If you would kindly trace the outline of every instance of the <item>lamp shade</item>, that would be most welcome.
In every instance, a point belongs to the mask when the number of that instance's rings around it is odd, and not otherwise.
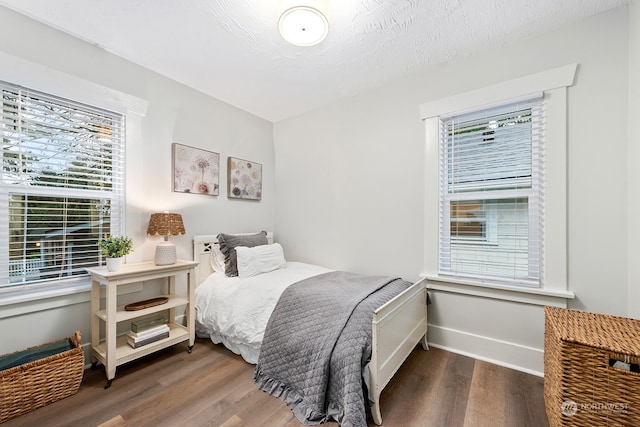
[[[147,235],[151,236],[156,235],[166,236],[173,235],[182,235],[186,234],[186,230],[185,230],[181,215],[177,213],[170,213],[167,212],[163,213],[155,213],[151,214],[147,231]]]
[[[181,214],[164,212],[165,213],[153,213],[151,215],[147,231],[147,235],[152,236],[159,235],[164,236],[164,241],[156,247],[155,257],[154,260],[156,265],[170,265],[175,263],[177,259],[175,245],[167,240],[169,235],[182,235],[186,233],[182,219]]]

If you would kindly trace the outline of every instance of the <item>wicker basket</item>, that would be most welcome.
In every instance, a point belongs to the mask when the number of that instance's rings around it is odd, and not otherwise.
[[[0,423],[58,400],[77,393],[83,377],[84,367],[84,352],[81,346],[81,331],[76,331],[75,336],[68,338],[73,348],[69,350],[11,368],[0,371]],[[36,349],[46,344],[28,349]]]
[[[640,426],[640,373],[635,372],[640,361],[640,321],[626,318],[551,307],[545,307],[544,392],[546,410],[550,426]],[[617,361],[631,363],[631,369],[610,366]]]

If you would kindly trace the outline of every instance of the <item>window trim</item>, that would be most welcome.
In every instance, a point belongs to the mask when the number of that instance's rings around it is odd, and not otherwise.
[[[0,68],[0,79],[22,86],[74,100],[124,114],[126,123],[125,136],[127,142],[125,146],[126,158],[139,152],[142,135],[142,120],[146,115],[148,108],[148,100],[94,82],[0,51],[0,62],[13,64],[11,67]],[[87,301],[91,285],[90,277],[76,279],[67,287],[53,289],[49,287],[39,289],[29,286],[18,289],[3,289],[0,293],[0,305],[4,314],[0,317],[10,317],[14,311],[24,314],[80,302]],[[135,180],[139,173],[138,168],[131,168],[130,163],[125,160],[125,174]],[[129,219],[126,211],[123,217],[123,234]],[[123,186],[126,209],[128,185]]]
[[[424,261],[424,276],[440,283],[450,280],[438,274],[439,182],[438,175],[439,167],[439,124],[440,118],[498,105],[525,97],[532,93],[543,92],[545,97],[547,118],[546,141],[546,158],[545,171],[547,181],[555,184],[545,189],[545,208],[544,215],[546,242],[541,255],[545,263],[543,287],[539,288],[564,298],[572,298],[574,293],[567,291],[567,189],[566,153],[567,149],[567,87],[573,86],[578,64],[571,64],[422,104],[419,110],[425,124],[426,140],[425,150]],[[501,288],[497,284],[478,282],[479,286],[490,288]],[[512,286],[513,290],[517,292],[521,287]],[[472,287],[474,283],[465,283]]]

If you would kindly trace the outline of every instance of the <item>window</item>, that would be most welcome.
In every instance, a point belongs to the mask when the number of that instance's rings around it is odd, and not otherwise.
[[[8,288],[23,285],[67,283],[72,278],[86,275],[84,267],[99,265],[103,261],[97,243],[100,237],[109,234],[119,234],[124,211],[124,150],[125,120],[123,115],[0,81],[2,93],[2,177],[0,181],[0,218],[7,218],[6,222],[0,224],[0,287]]]
[[[543,142],[544,104],[539,97],[447,117],[440,117],[440,223],[439,274],[536,286],[540,284],[542,266],[540,252],[543,235],[542,207],[543,185]]]
[[[420,105],[420,114],[425,124],[424,275],[430,288],[451,292],[546,305],[558,298],[574,298],[573,293],[567,290],[567,162],[568,90],[574,83],[578,64],[566,65],[426,102]],[[443,192],[443,186],[449,182],[443,173],[443,148],[444,123],[451,119],[470,119],[474,113],[479,121],[485,120],[485,128],[476,132],[478,147],[495,147],[494,153],[472,159],[459,150],[452,153],[453,168],[451,193]],[[451,251],[460,247],[478,249],[475,255],[484,259],[482,268],[491,267],[497,258],[502,262],[511,256],[520,260],[511,265],[527,266],[527,273],[503,275],[476,267],[476,271],[463,271],[454,261],[447,264],[446,259],[470,254]],[[501,141],[504,131],[511,128],[523,130],[530,128],[532,137],[530,156],[531,178],[528,177],[528,162],[517,160],[513,145],[501,152],[495,142],[506,145],[508,140]],[[531,123],[524,122],[518,125],[501,126],[491,118],[501,108],[510,106],[516,112],[524,102],[531,103]],[[501,223],[520,235],[527,232],[526,249],[521,245],[526,241],[522,238],[511,239],[514,250],[505,246],[500,253],[495,247],[506,229],[498,227]],[[456,230],[455,223],[478,222],[473,230]],[[511,173],[498,159],[518,164]],[[471,166],[485,165],[476,171],[490,172],[483,179]],[[466,266],[481,265],[477,259],[469,259]],[[465,158],[470,161],[469,168],[459,167]],[[510,222],[507,213],[521,222]],[[448,207],[441,201],[446,197],[449,201]],[[525,211],[528,228],[524,229]],[[525,250],[527,262],[521,261]],[[485,119],[477,114],[486,111]],[[488,188],[479,187],[484,180]],[[448,247],[445,237],[449,234]]]

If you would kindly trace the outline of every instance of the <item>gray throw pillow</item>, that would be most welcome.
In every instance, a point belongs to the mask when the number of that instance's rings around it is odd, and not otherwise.
[[[237,264],[237,255],[235,249],[238,246],[252,247],[269,244],[268,243],[266,230],[259,233],[250,235],[237,235],[220,233],[217,237],[220,246],[220,250],[224,256],[225,264],[225,274],[229,277],[234,277],[238,275]]]

